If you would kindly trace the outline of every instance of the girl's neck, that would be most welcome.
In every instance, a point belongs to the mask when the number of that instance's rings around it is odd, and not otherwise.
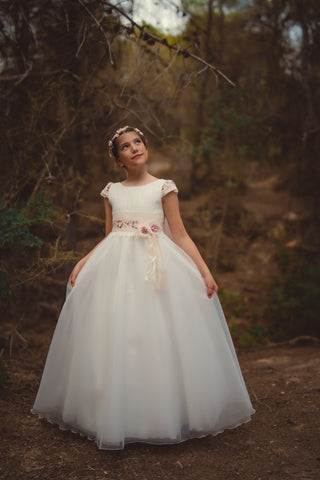
[[[155,177],[148,173],[146,169],[142,170],[144,171],[132,171],[132,170],[127,172],[127,178],[122,183],[125,185],[140,185],[149,183],[152,181],[156,180],[156,177]]]

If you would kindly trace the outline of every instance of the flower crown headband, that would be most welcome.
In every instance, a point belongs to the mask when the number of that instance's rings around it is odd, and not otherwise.
[[[112,138],[110,139],[108,143],[109,155],[110,157],[115,159],[115,157],[113,153],[114,142],[122,133],[126,132],[128,128],[132,128],[133,130],[134,131],[144,138],[146,138],[145,137],[142,131],[137,128],[133,127],[126,126],[118,129],[116,131]]]

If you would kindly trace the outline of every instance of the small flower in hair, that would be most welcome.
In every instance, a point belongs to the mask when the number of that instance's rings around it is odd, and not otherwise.
[[[135,131],[139,134],[144,137],[144,135],[142,131],[137,128],[134,128]]]
[[[112,150],[113,148],[113,142],[110,140],[108,143],[109,156],[112,158],[113,157],[114,157]]]

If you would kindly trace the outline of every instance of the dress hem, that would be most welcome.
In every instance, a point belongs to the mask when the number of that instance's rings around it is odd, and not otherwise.
[[[234,429],[242,425],[251,421],[251,417],[255,412],[254,408],[249,415],[243,418],[236,424],[224,427],[225,428],[215,431],[195,431],[192,433],[183,435],[183,438],[175,439],[155,439],[125,438],[123,442],[120,446],[115,445],[99,444],[98,440],[96,436],[82,431],[73,426],[64,423],[53,417],[43,415],[32,408],[31,413],[37,416],[41,419],[47,420],[48,423],[57,425],[61,431],[70,431],[75,434],[85,437],[89,440],[95,442],[99,450],[123,450],[126,445],[134,443],[143,443],[151,445],[172,445],[182,443],[188,440],[195,439],[200,439],[209,436],[215,436],[224,432],[224,431]]]

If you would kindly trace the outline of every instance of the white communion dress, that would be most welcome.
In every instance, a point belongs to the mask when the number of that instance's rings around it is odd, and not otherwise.
[[[63,429],[79,433],[95,441],[100,449],[122,449],[127,442],[139,442],[162,444],[176,443],[192,438],[214,435],[248,421],[254,413],[224,316],[217,296],[208,300],[204,282],[194,261],[165,234],[165,221],[161,197],[177,189],[172,180],[159,179],[151,183],[140,186],[125,186],[120,183],[109,183],[100,194],[112,204],[113,230],[94,251],[80,273],[73,288],[69,286],[67,296],[58,321],[47,358],[41,382],[32,412]]]

